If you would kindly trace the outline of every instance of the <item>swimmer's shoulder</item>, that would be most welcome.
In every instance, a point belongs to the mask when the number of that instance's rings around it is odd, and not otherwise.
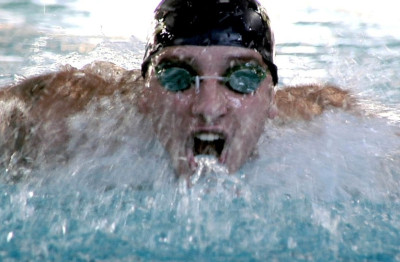
[[[138,70],[127,70],[112,63],[108,62],[95,62],[84,66],[81,70],[68,65],[63,67],[58,71],[30,77],[18,83],[5,87],[0,90],[0,100],[7,100],[13,98],[17,98],[26,103],[32,104],[30,106],[40,105],[45,107],[55,103],[63,103],[77,106],[78,107],[84,105],[90,100],[97,97],[109,96],[116,92],[127,93],[135,87],[135,85],[140,85],[143,81]]]
[[[280,118],[299,118],[308,120],[315,116],[322,114],[324,110],[330,107],[348,110],[354,106],[354,98],[349,91],[331,84],[304,84],[306,85],[286,86],[278,90],[275,97]]]

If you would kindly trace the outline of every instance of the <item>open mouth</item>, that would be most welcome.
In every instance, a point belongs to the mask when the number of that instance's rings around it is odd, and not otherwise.
[[[217,157],[218,159],[220,158],[225,145],[226,140],[224,136],[220,134],[215,133],[201,132],[203,133],[199,133],[195,134],[194,139],[194,146],[193,153],[194,151],[194,156],[199,155],[209,155]]]

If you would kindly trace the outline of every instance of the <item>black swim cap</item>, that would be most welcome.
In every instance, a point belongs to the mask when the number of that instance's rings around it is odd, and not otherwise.
[[[275,86],[278,81],[277,68],[273,62],[274,50],[274,38],[270,26],[270,21],[265,11],[257,0],[163,0],[155,11],[155,28],[154,35],[149,41],[146,47],[146,51],[142,67],[142,75],[145,76],[151,59],[154,55],[164,47],[182,45],[187,45],[208,46],[215,45],[244,47],[256,50],[261,54],[271,73]]]

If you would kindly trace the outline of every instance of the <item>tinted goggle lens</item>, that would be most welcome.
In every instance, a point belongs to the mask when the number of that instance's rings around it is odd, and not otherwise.
[[[189,88],[195,83],[203,79],[216,78],[222,81],[231,89],[237,92],[245,94],[251,93],[256,91],[260,84],[265,78],[267,73],[261,66],[255,65],[246,65],[248,64],[235,67],[228,72],[227,76],[223,77],[217,77],[197,76],[193,75],[190,71],[182,67],[176,66],[165,67],[161,65],[156,68],[156,74],[159,81],[167,90],[176,92],[185,90]]]
[[[177,67],[169,67],[171,68],[161,69],[159,72],[157,69],[157,77],[161,84],[165,88],[170,91],[176,92],[181,91],[188,89],[191,85],[193,81],[193,77],[189,71],[183,68]]]

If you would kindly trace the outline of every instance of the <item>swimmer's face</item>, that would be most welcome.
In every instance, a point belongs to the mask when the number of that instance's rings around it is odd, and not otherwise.
[[[143,89],[139,103],[140,110],[149,116],[157,136],[171,156],[173,166],[178,174],[185,175],[190,175],[196,168],[195,156],[199,154],[216,156],[220,163],[225,165],[231,173],[237,171],[253,153],[263,129],[266,119],[274,114],[274,92],[271,76],[259,53],[250,49],[238,47],[214,46],[205,47],[199,46],[177,46],[164,48],[153,60],[146,78],[146,87]],[[234,88],[220,76],[227,78],[234,70],[248,67],[256,69],[265,73],[253,92],[241,92],[243,87]],[[207,76],[197,80],[197,84],[194,75]],[[178,79],[170,77],[177,72]]]

